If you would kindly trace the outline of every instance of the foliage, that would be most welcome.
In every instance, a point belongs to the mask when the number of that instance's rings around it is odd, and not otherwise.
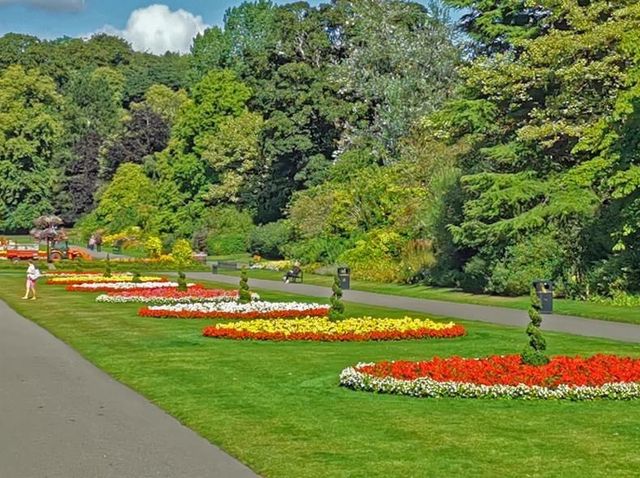
[[[179,272],[178,273],[177,286],[177,290],[181,292],[184,292],[188,290],[188,285],[186,281],[186,275],[181,271]]]
[[[241,273],[240,284],[239,282],[238,302],[241,304],[251,303],[252,298],[248,283],[248,277],[247,272],[244,268]]]
[[[171,253],[171,255],[178,268],[182,269],[190,263],[192,262],[192,257],[193,251],[191,247],[190,242],[184,239],[178,239],[174,244]]]
[[[97,207],[92,213],[97,225],[108,233],[115,233],[130,227],[138,227],[144,231],[149,231],[156,227],[155,216],[157,210],[156,189],[150,179],[145,175],[142,166],[130,163],[125,163],[118,168],[113,179],[104,190],[99,193]]]
[[[334,321],[341,320],[345,318],[344,311],[345,313],[345,306],[342,300],[343,290],[340,288],[339,279],[337,275],[334,278],[334,282],[332,288],[332,294],[330,300],[331,305],[328,316],[329,320]]]
[[[0,229],[9,232],[29,229],[34,218],[40,215],[54,212],[56,208],[52,200],[55,171],[52,161],[56,146],[62,134],[62,124],[60,116],[62,101],[52,80],[40,74],[35,70],[26,71],[20,66],[11,66],[4,71],[0,70],[0,192]]]
[[[540,313],[541,306],[540,299],[535,290],[531,290],[531,306],[528,311],[530,322],[527,327],[526,332],[529,338],[529,343],[525,348],[521,355],[522,363],[529,365],[534,365],[539,366],[549,363],[549,357],[545,355],[546,345],[546,341],[542,335],[540,328],[542,317]]]
[[[146,254],[148,258],[159,258],[162,254],[162,242],[160,238],[156,236],[148,236],[144,242],[144,247]]]
[[[108,278],[112,277],[111,261],[110,260],[109,254],[107,254],[107,255],[104,266],[104,277]]]
[[[254,227],[249,238],[249,249],[252,254],[256,254],[269,259],[279,259],[283,257],[286,246],[292,238],[292,234],[290,224],[285,220]]]

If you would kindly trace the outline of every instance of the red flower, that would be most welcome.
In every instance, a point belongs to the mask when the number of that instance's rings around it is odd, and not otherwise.
[[[519,355],[501,356],[492,356],[478,359],[457,357],[445,358],[436,357],[429,361],[415,362],[400,361],[394,362],[383,362],[359,367],[358,371],[376,377],[390,377],[403,380],[413,380],[426,377],[441,382],[458,382],[485,385],[523,385],[554,388],[560,385],[583,386],[600,386],[606,383],[625,382],[640,382],[640,359],[600,354],[588,358],[561,356],[554,357],[547,365],[535,366],[523,364]]]

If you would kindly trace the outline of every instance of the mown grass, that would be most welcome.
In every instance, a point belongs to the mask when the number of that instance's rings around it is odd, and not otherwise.
[[[406,297],[502,307],[525,310],[531,305],[529,296],[517,297],[491,296],[492,295],[466,293],[455,289],[432,287],[421,285],[389,284],[355,280],[351,280],[351,289]],[[622,307],[565,299],[554,299],[554,313],[558,314],[611,321],[640,324],[640,307]],[[330,287],[333,281],[333,277],[305,273],[303,283]],[[249,276],[257,279],[274,280],[282,280],[283,272],[249,269]],[[240,272],[221,268],[218,273],[233,276],[239,276]]]
[[[522,330],[477,323],[464,323],[470,334],[460,339],[365,343],[298,343],[242,342],[202,338],[199,331],[210,322],[140,318],[136,316],[137,305],[94,303],[95,294],[69,293],[57,286],[41,286],[39,301],[21,301],[22,281],[13,276],[0,276],[0,296],[21,314],[42,325],[120,381],[134,388],[197,432],[252,467],[257,473],[269,477],[438,477],[464,476],[485,477],[634,477],[640,475],[640,402],[536,402],[497,400],[416,399],[355,392],[338,387],[338,375],[343,368],[358,362],[388,359],[423,359],[438,355],[478,356],[518,352],[526,341]],[[640,356],[638,346],[547,332],[551,354],[590,354],[601,352]],[[348,313],[355,315],[402,316],[404,312],[348,303]],[[258,291],[267,299],[302,299],[292,295]]]

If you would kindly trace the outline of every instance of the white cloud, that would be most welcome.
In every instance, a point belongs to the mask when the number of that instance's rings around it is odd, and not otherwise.
[[[7,4],[24,4],[35,7],[51,10],[55,10],[78,11],[84,9],[85,4],[85,0],[0,0],[0,5]]]
[[[135,10],[131,13],[125,29],[121,30],[111,26],[105,26],[101,32],[119,36],[130,42],[134,50],[145,51],[156,54],[163,54],[168,51],[172,52],[185,53],[189,51],[193,38],[198,34],[203,32],[208,26],[204,22],[201,16],[196,16],[189,12],[182,9],[172,12],[168,6],[156,4],[147,7]]]

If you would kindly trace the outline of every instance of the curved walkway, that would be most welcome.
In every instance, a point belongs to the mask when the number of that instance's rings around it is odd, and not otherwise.
[[[526,327],[529,321],[527,312],[515,309],[423,299],[412,298],[352,290],[346,290],[343,297],[345,301],[426,313],[437,315],[509,326]],[[640,342],[640,325],[621,323],[554,314],[543,316],[542,329],[584,336],[603,338],[635,343]],[[331,294],[331,288],[301,284],[288,284],[278,281],[251,279],[250,283],[253,288],[294,293],[310,296],[328,298]],[[210,280],[228,284],[238,284],[238,277],[200,272],[186,273],[189,278],[200,280]]]
[[[35,324],[20,316],[0,300],[0,476],[10,478],[145,478],[157,477],[176,478],[248,478],[257,476],[245,466],[185,427],[144,398],[99,370],[66,345]]]

